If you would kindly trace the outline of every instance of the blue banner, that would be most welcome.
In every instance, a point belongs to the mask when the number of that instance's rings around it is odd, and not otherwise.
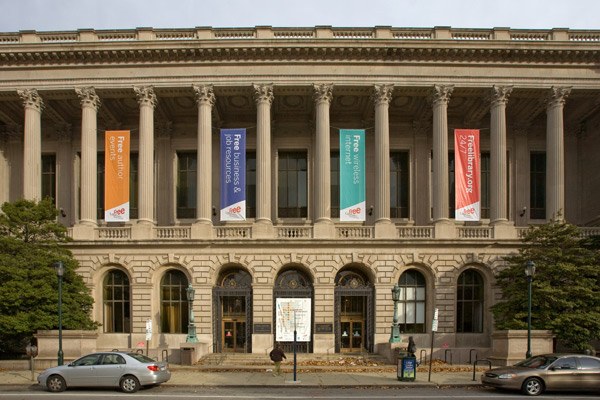
[[[221,129],[221,182],[220,221],[237,221],[246,219],[246,129]]]

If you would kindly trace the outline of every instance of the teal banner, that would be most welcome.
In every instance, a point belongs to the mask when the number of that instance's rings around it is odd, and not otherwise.
[[[366,217],[365,202],[366,196],[365,173],[365,130],[340,130],[340,221],[365,221]]]

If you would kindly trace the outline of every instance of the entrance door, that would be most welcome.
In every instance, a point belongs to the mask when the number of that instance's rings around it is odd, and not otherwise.
[[[343,318],[341,322],[341,346],[340,351],[349,353],[356,352],[362,352],[364,347],[364,321]]]
[[[223,320],[222,338],[223,348],[223,352],[245,352],[245,345],[246,325],[246,321],[228,320]]]

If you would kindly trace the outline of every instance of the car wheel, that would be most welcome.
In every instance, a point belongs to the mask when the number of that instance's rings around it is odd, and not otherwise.
[[[544,388],[543,384],[541,380],[537,378],[527,378],[523,384],[522,388],[522,392],[527,395],[535,396],[539,395],[543,392]]]
[[[123,377],[120,382],[120,387],[123,392],[128,393],[133,393],[139,390],[140,386],[139,382],[137,378],[131,375],[130,375]]]
[[[58,375],[51,375],[47,380],[47,387],[50,392],[61,392],[65,390],[66,388],[66,384],[65,379]]]

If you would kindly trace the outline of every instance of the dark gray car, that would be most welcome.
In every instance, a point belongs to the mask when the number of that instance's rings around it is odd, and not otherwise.
[[[155,385],[166,382],[170,379],[171,375],[167,362],[158,362],[141,354],[114,351],[116,352],[99,352],[86,355],[66,365],[54,367],[42,371],[38,378],[38,384],[45,386],[52,392],[62,392],[68,387],[120,387],[123,392],[130,393],[136,392],[140,387],[148,385]]]
[[[553,354],[541,355],[530,358],[512,366],[496,368],[485,372],[481,378],[482,383],[488,385],[503,389],[512,389],[519,390],[528,395],[538,395],[547,390],[581,390],[600,391],[600,358],[586,355],[555,353]]]

